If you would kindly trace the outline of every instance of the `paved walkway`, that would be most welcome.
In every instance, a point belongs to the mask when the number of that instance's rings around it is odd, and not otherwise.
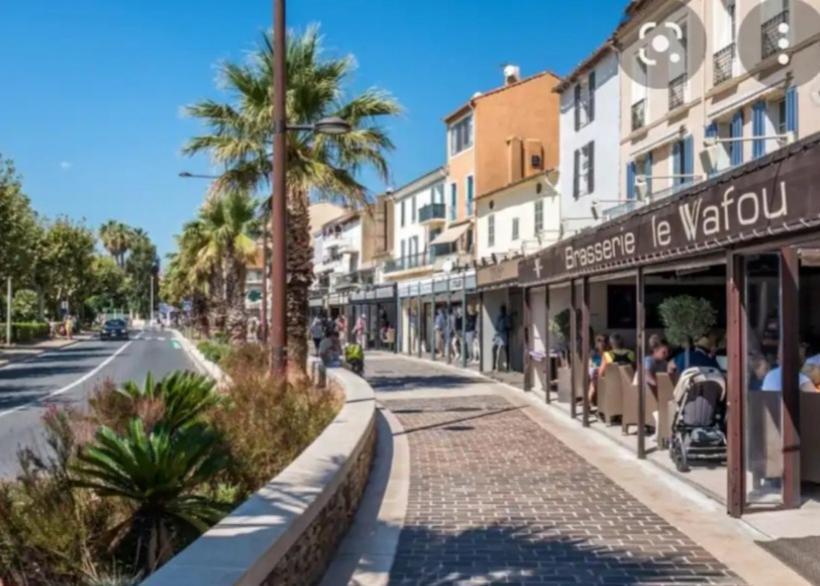
[[[360,559],[352,578],[333,565],[323,584],[631,584],[746,584],[716,556],[726,559],[752,583],[802,584],[800,579],[756,546],[750,536],[737,541],[737,523],[716,510],[679,501],[661,482],[632,467],[645,465],[611,456],[602,471],[563,443],[582,438],[595,453],[593,438],[575,422],[549,422],[523,393],[512,392],[475,374],[412,359],[376,353],[367,360],[367,377],[389,414],[394,445],[408,444],[409,466],[401,466],[403,479],[392,478],[386,490],[381,486],[382,509],[378,522],[357,520],[353,538],[340,548],[346,557]],[[663,514],[712,547],[707,550],[612,479],[620,468],[629,469],[621,484],[638,495],[648,485],[646,491],[675,504]],[[402,512],[397,509],[395,484],[405,483]],[[705,518],[708,528],[692,531]],[[385,562],[387,549],[395,554]],[[390,529],[396,536],[390,546]]]

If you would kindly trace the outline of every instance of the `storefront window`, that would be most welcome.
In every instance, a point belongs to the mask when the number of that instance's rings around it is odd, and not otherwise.
[[[780,368],[781,336],[780,293],[779,289],[780,259],[777,253],[746,257],[745,326],[745,418],[745,460],[747,476],[746,482],[747,502],[752,503],[778,504],[783,501],[781,495],[783,474],[782,435],[782,385],[783,375]]]

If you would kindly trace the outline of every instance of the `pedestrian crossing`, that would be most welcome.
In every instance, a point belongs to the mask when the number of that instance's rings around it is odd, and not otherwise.
[[[167,341],[171,338],[160,336],[144,336],[140,339],[147,341]]]

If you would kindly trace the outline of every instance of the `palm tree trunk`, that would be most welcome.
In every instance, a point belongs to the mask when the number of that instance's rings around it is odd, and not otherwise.
[[[229,305],[227,317],[227,327],[231,342],[238,345],[247,342],[247,317],[245,305],[245,288],[246,268],[243,262],[236,259],[234,250],[229,249],[230,256],[227,260],[228,268],[228,273],[226,277],[226,297]]]
[[[227,308],[227,302],[225,294],[225,281],[222,266],[217,266],[211,276],[209,291],[210,304],[209,323],[211,334],[225,332]]]
[[[303,190],[294,188],[290,193],[288,199],[287,268],[288,276],[286,300],[287,306],[287,342],[288,364],[296,376],[306,376],[308,349],[307,333],[308,329],[308,296],[313,277],[313,254],[310,227],[308,193]]]

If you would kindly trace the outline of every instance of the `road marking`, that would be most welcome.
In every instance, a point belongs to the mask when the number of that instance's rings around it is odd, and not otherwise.
[[[174,349],[180,349],[182,348],[180,343],[178,341],[174,340],[173,340],[171,344]]]
[[[80,378],[65,386],[52,392],[44,397],[32,400],[26,403],[0,413],[0,417],[22,410],[31,404],[39,401],[43,401],[65,393],[88,380],[97,374],[115,359],[119,355],[127,349],[134,340],[128,342],[121,347],[114,353],[92,370],[84,375]],[[139,339],[142,334],[138,334],[134,339]]]

